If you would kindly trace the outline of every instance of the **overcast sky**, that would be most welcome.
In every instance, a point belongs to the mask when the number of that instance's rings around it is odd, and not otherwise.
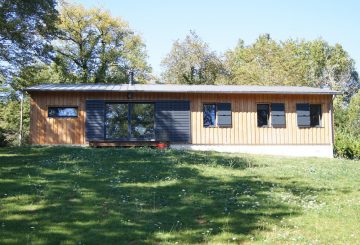
[[[131,28],[141,35],[146,45],[150,63],[155,74],[160,74],[161,70],[160,62],[170,50],[173,42],[178,39],[183,39],[190,30],[195,30],[204,41],[208,42],[212,49],[220,53],[234,47],[240,38],[244,40],[246,44],[251,44],[260,34],[269,33],[274,40],[284,40],[290,38],[297,38],[310,40],[322,37],[331,44],[340,43],[356,62],[356,67],[360,68],[360,1],[304,0],[300,1],[270,0],[243,1],[237,0],[127,0],[72,0],[88,7],[99,6],[111,11],[112,15],[121,17],[128,22]]]

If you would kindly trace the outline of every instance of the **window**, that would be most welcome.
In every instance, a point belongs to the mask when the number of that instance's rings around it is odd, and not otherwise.
[[[321,105],[319,104],[311,104],[310,107],[310,126],[313,127],[320,127],[321,125],[322,114],[321,109]]]
[[[106,139],[127,140],[151,140],[155,139],[155,117],[154,119],[155,112],[155,108],[153,103],[107,103],[105,106],[105,135]]]
[[[206,127],[214,127],[216,124],[216,104],[204,104],[203,109],[203,114],[204,112],[203,119],[203,126]]]
[[[154,120],[155,111],[154,104],[146,103],[133,103],[131,107],[131,121],[130,125],[131,129],[131,138],[140,139],[153,139],[155,138],[155,134],[154,130],[155,126],[155,118]]]
[[[59,117],[63,118],[70,117],[77,117],[78,115],[78,108],[76,107],[48,107],[48,117]]]
[[[204,104],[203,109],[203,126],[206,127],[216,127],[214,126],[223,127],[231,127],[232,125],[232,120],[231,103],[219,103],[215,104]]]
[[[286,127],[285,110],[285,104],[283,103],[272,103],[271,106],[271,126],[275,128],[284,128]]]
[[[126,103],[112,103],[110,104],[106,104],[105,107],[105,135],[107,139],[115,139],[128,138],[128,104]]]
[[[298,127],[319,127],[321,126],[322,112],[321,108],[321,104],[315,104],[301,103],[296,105],[297,113],[297,119]]]
[[[218,103],[217,106],[217,123],[219,127],[231,127],[232,125],[232,118],[231,103]]]
[[[257,104],[257,121],[258,127],[270,126],[269,125],[269,114],[270,116],[269,108],[269,104]]]

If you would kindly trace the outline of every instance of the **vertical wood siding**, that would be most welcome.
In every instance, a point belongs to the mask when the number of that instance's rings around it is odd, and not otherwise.
[[[332,144],[331,112],[332,95],[277,95],[247,94],[242,95],[228,94],[193,94],[175,93],[171,94],[151,93],[134,93],[130,101],[184,100],[190,100],[191,120],[191,144],[247,144],[251,145],[260,144]],[[86,144],[85,133],[85,102],[92,99],[119,100],[127,101],[127,93],[104,93],[52,92],[42,93],[38,92],[31,95],[30,136],[32,144]],[[232,113],[232,128],[203,128],[203,103],[219,103],[231,103]],[[257,128],[256,103],[285,103],[286,128],[275,128],[269,127]],[[297,124],[296,103],[313,103],[322,105],[322,126],[317,128],[299,128]],[[78,106],[78,118],[47,118],[47,108],[51,106]]]

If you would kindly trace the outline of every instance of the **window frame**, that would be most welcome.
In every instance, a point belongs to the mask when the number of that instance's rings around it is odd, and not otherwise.
[[[257,113],[256,120],[257,128],[270,128],[283,129],[287,128],[286,111],[286,106],[285,102],[257,102],[256,105],[256,115]],[[285,124],[281,126],[274,126],[272,123],[272,105],[275,104],[283,104],[284,106],[284,116]],[[267,105],[268,107],[268,123],[267,125],[259,126],[258,123],[258,108],[257,110],[258,105]]]
[[[52,106],[47,106],[47,117],[50,118],[64,119],[69,118],[78,118],[79,116],[79,107],[77,106],[71,106],[73,105],[67,106],[61,106],[53,105],[55,106],[50,105]],[[76,116],[68,115],[64,116],[58,115],[49,115],[49,111],[50,109],[54,109],[55,108],[60,108],[62,109],[71,108],[76,110]]]
[[[104,139],[106,140],[121,141],[155,141],[156,137],[155,129],[156,127],[156,103],[152,101],[105,101],[104,125]],[[153,118],[154,124],[154,136],[155,137],[151,138],[132,137],[132,127],[131,123],[132,115],[131,116],[132,109],[134,104],[149,104],[153,106],[154,112]],[[108,105],[109,104],[126,104],[127,106],[127,116],[126,118],[128,131],[127,129],[127,137],[121,138],[107,137],[107,127],[106,122],[107,118],[106,116],[107,110],[106,105]]]
[[[203,103],[203,118],[202,116],[203,122],[203,128],[214,128],[218,127],[217,124],[217,104],[215,103]],[[214,125],[212,125],[206,126],[205,123],[205,119],[204,121],[205,115],[205,106],[211,106],[212,104],[215,108],[215,114]]]
[[[257,121],[256,121],[258,129],[259,128],[270,128],[271,126],[271,103],[265,102],[258,102],[260,103],[256,103],[256,108],[257,118],[256,116]],[[258,110],[258,106],[260,105],[267,105],[268,107],[268,112],[267,125],[265,125],[259,126],[258,119],[258,114],[259,116]]]
[[[285,102],[272,102],[274,103],[270,103],[270,107],[269,118],[271,125],[272,128],[281,129],[285,129],[287,128],[286,111],[286,106]],[[272,112],[277,110],[273,110],[273,105],[275,104],[282,104],[284,108],[283,107],[284,117],[283,115],[284,119],[284,124],[275,124],[275,127],[273,123],[273,119],[274,119],[272,114],[273,114]]]
[[[299,104],[308,104],[309,106],[309,119],[310,121],[309,126],[299,126],[298,122],[297,123],[297,127],[301,129],[306,128],[324,128],[323,123],[323,105],[322,103],[318,103],[300,102],[296,102],[296,107]],[[315,105],[318,106],[320,106],[319,123],[320,124],[316,125],[313,126],[311,122],[311,107]],[[298,120],[298,116],[297,119]]]
[[[207,102],[203,103],[203,108],[202,112],[203,112],[202,122],[203,128],[232,128],[233,126],[233,120],[232,109],[233,111],[232,103],[227,101],[225,102]],[[218,110],[219,104],[230,104],[230,109],[231,125],[219,125],[218,122],[219,115],[218,114],[219,108]],[[214,125],[209,126],[205,126],[204,123],[205,112],[204,107],[207,105],[214,105],[215,107],[215,116]]]
[[[317,104],[311,104],[309,103],[310,119],[310,128],[322,128],[323,126],[322,127],[323,122],[322,118],[323,114],[322,104],[321,103]],[[314,106],[319,106],[320,111],[319,116],[319,124],[317,125],[312,125],[312,117],[311,110],[312,112],[311,107]]]

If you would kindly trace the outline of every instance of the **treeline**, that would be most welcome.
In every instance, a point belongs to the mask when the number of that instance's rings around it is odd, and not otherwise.
[[[254,43],[247,45],[241,39],[234,48],[222,54],[215,53],[193,30],[182,40],[175,41],[171,50],[162,61],[163,72],[160,77],[154,76],[147,61],[146,47],[140,36],[133,31],[125,21],[100,8],[85,8],[80,5],[63,3],[59,6],[57,0],[6,1],[0,0],[0,72],[1,90],[0,119],[0,145],[7,145],[19,144],[19,133],[20,123],[19,119],[21,88],[40,83],[127,83],[130,70],[134,73],[136,81],[142,83],[152,82],[165,83],[198,84],[283,85],[322,87],[326,86],[344,93],[337,97],[335,103],[336,153],[340,156],[351,158],[360,157],[360,108],[359,81],[354,62],[340,44],[332,45],[321,39],[308,41],[291,39],[283,41],[273,40],[269,34],[260,35]],[[29,99],[24,95],[24,120],[23,143],[26,143],[29,124]]]

